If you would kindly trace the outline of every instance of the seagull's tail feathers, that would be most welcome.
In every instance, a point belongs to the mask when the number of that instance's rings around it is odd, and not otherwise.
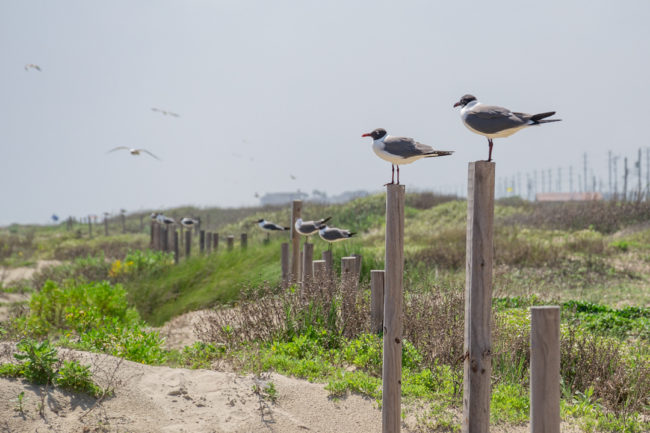
[[[290,227],[282,227],[284,231],[285,230],[286,232],[286,230],[290,230]]]
[[[333,217],[329,216],[325,218],[320,221],[320,225],[326,225],[326,223]]]
[[[448,156],[454,153],[454,151],[447,151],[439,150],[435,150],[425,155],[427,157],[433,157]]]
[[[561,121],[561,119],[552,119],[542,120],[555,114],[556,113],[554,110],[553,112],[549,112],[541,113],[533,115],[530,119],[533,123],[534,124],[548,123],[552,122]]]
[[[349,237],[351,237],[357,234],[356,232],[350,232],[349,235]]]

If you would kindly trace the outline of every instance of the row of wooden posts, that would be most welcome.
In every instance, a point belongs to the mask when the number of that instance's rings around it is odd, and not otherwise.
[[[150,233],[150,245],[153,250],[173,252],[175,261],[177,264],[180,258],[179,231],[175,226],[167,226],[152,221]],[[199,239],[198,244],[200,254],[216,252],[219,247],[219,233],[202,230],[198,230]],[[191,229],[181,230],[181,237],[184,233],[184,257],[188,259],[191,255],[192,242],[193,234]],[[234,250],[235,240],[235,235],[228,235],[226,238],[226,250]],[[240,247],[246,250],[248,242],[248,237],[247,233],[240,233]]]
[[[487,433],[489,429],[492,361],[491,323],[492,309],[493,239],[495,163],[482,161],[470,163],[468,174],[467,260],[466,267],[463,408],[462,433]],[[402,320],[404,251],[404,210],[405,188],[401,185],[387,185],[385,256],[385,270],[371,270],[371,327],[376,332],[383,332],[383,370],[382,433],[398,433],[401,427]],[[531,307],[530,356],[530,433],[560,433],[560,307],[556,306]],[[324,251],[321,260],[313,260],[313,244],[306,243],[300,252],[300,236],[294,229],[296,219],[301,217],[302,201],[293,201],[291,220],[291,245],[285,242],[281,247],[282,282],[286,286],[295,282],[304,288],[311,282],[321,282],[332,278],[332,251]],[[357,290],[361,268],[361,256],[341,258],[341,278],[346,290]]]

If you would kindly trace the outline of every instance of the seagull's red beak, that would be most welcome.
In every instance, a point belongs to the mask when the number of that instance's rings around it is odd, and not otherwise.
[[[361,136],[363,137],[370,137],[371,135],[370,133],[366,133]]]
[[[461,104],[460,100],[459,102],[456,102],[453,107],[455,108],[456,107],[460,106]]]

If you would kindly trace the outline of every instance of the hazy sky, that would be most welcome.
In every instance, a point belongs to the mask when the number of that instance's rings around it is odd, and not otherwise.
[[[637,148],[650,146],[646,130],[650,116],[650,1],[473,1],[451,2],[417,1],[180,1],[64,1],[0,0],[0,224],[15,222],[46,222],[53,211],[63,217],[186,204],[205,206],[257,205],[256,193],[318,189],[333,195],[348,190],[379,190],[390,178],[390,164],[373,155],[370,139],[360,135],[381,126],[391,134],[410,136],[439,149],[457,151],[452,157],[424,160],[402,167],[401,178],[408,191],[466,184],[467,162],[487,158],[487,140],[465,129],[453,104],[465,93],[475,94],[480,101],[526,112],[556,111],[563,122],[528,129],[494,143],[498,177],[549,168],[581,166],[583,152],[588,152],[592,166],[606,176],[607,150],[635,158]],[[163,160],[159,162],[145,155],[134,157],[125,152],[106,153],[110,148],[121,146],[148,148]],[[151,111],[153,106],[181,114],[177,119]],[[26,63],[40,64],[43,72],[23,70]]]

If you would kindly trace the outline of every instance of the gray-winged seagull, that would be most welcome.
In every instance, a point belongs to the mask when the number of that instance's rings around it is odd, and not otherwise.
[[[187,217],[185,217],[180,220],[181,225],[186,228],[191,228],[196,226],[200,222],[196,219],[191,218]]]
[[[295,223],[295,227],[296,231],[300,234],[308,237],[320,230],[332,217],[328,217],[319,220],[303,221],[302,218],[298,218]]]
[[[352,237],[357,233],[347,230],[333,227],[329,227],[326,225],[319,228],[319,236],[325,241],[331,244],[335,242],[343,241]]]
[[[24,67],[25,71],[27,71],[31,68],[36,70],[40,72],[41,70],[40,66],[36,64],[26,64]]]
[[[382,128],[378,128],[369,133],[363,134],[362,137],[373,137],[373,150],[379,157],[391,163],[392,167],[392,175],[390,184],[395,184],[394,178],[395,170],[395,166],[397,166],[397,184],[399,184],[399,165],[404,164],[408,164],[422,158],[452,155],[453,151],[447,151],[435,150],[429,146],[418,142],[411,138],[405,137],[394,137],[387,134],[386,130]]]
[[[280,225],[267,221],[264,219],[259,219],[257,222],[259,227],[267,231],[284,231],[289,230],[289,227],[280,226]]]
[[[545,123],[560,121],[562,119],[550,119],[542,120],[555,114],[556,111],[540,113],[532,115],[526,113],[514,112],[502,107],[481,104],[474,95],[466,94],[459,101],[454,104],[454,107],[462,107],[460,113],[464,125],[471,131],[477,134],[485,136],[488,140],[489,148],[489,156],[487,161],[491,161],[493,143],[492,139],[495,138],[507,137],[524,128]]]
[[[118,146],[108,151],[107,153],[110,153],[119,150],[125,150],[129,151],[131,155],[137,156],[141,154],[142,152],[147,154],[158,160],[160,160],[160,158],[159,158],[151,152],[145,149],[141,148],[139,149],[129,148],[125,146]]]

